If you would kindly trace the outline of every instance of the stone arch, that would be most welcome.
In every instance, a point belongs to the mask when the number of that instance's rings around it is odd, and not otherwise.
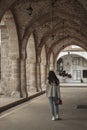
[[[87,66],[84,66],[84,64],[87,65],[87,60],[81,56],[77,54],[66,54],[68,55],[61,56],[61,57],[63,61],[63,72],[64,70],[66,74],[70,74],[71,75],[71,79],[67,79],[69,78],[65,79],[64,83],[65,82],[69,82],[70,80],[70,82],[75,81],[79,81],[80,83],[82,78],[84,82],[87,81],[87,78],[84,79],[83,76],[83,70],[86,69],[87,69]],[[77,63],[75,63],[76,60]],[[78,76],[79,73],[79,78]],[[63,80],[62,77],[61,79]]]
[[[77,37],[85,42],[87,41],[87,39],[86,35],[81,32],[82,31],[77,28],[79,27],[75,27],[72,25],[65,25],[64,30],[66,32],[68,32],[68,35],[65,36],[67,37],[71,36],[72,37]],[[42,48],[43,44],[47,44],[46,41],[48,41],[50,37],[52,32],[50,31],[48,31],[42,38],[39,45],[39,48]],[[61,34],[59,33],[63,32],[63,24],[62,26],[60,25],[61,26],[57,25],[54,29],[53,33],[56,34],[56,33]],[[63,39],[61,38],[57,40]],[[57,37],[58,37],[58,36],[57,35]],[[56,38],[56,37],[55,36],[55,38]],[[48,44],[49,44],[49,43],[48,42]]]
[[[73,39],[67,43],[64,47],[64,48],[61,46],[60,47],[54,57],[55,57],[54,61],[55,59],[55,68],[56,66],[56,61],[58,54],[65,48],[71,45],[76,45],[84,49],[85,51],[86,49],[83,45],[82,47],[82,42],[79,41],[75,39]],[[58,45],[54,46],[57,47],[57,46]]]
[[[63,38],[58,38],[55,43],[56,36],[52,43],[50,43],[51,44],[47,46],[49,46],[49,50],[48,54],[50,52],[51,54],[51,50],[56,46],[56,44],[60,46],[63,46],[63,42],[64,40],[66,45],[66,41],[68,44],[68,40],[71,41],[69,40],[73,41],[72,40],[78,41],[78,46],[80,42],[80,45],[84,47],[85,49],[87,39],[85,35],[80,32],[79,31],[78,29],[74,29],[71,27],[66,26],[64,30],[66,30],[64,31],[70,33]],[[45,44],[47,44],[45,45],[49,44],[49,42],[45,42],[50,40],[49,39],[49,38],[51,34],[49,35],[50,34],[46,35],[44,35],[46,36],[41,39],[41,44],[40,42],[39,48],[42,48],[44,43]],[[61,27],[59,28],[57,28],[56,31],[58,33],[60,33],[63,28]]]
[[[26,56],[27,54],[26,61],[26,79],[27,89],[29,94],[36,92],[37,89],[35,88],[37,87],[36,84],[36,51],[34,37],[33,33],[32,32],[28,40],[28,42],[26,48]]]
[[[50,12],[47,13],[43,14],[45,15],[40,14],[42,15],[39,15],[39,17],[34,17],[34,19],[32,19],[30,23],[28,25],[25,31],[24,35],[24,39],[27,39],[29,35],[31,30],[33,31],[33,27],[34,29],[35,25],[38,25],[43,26],[45,22],[46,23],[49,23],[50,22],[50,18],[49,15],[50,17]],[[63,11],[59,9],[55,12],[54,20],[59,19],[57,18],[64,19],[67,21],[70,21],[71,23],[78,24],[76,25],[82,24],[82,23],[79,18],[77,13],[77,16],[73,15],[74,14],[71,15],[67,13],[66,13]],[[86,27],[86,24],[85,25]]]
[[[54,65],[56,60],[56,59],[60,51],[66,47],[70,45],[75,45],[79,46],[85,50],[87,50],[85,44],[87,43],[85,42],[84,42],[75,37],[72,37],[69,36],[65,37],[65,38],[55,42],[49,49],[48,54],[48,58],[51,54],[53,50],[54,54]],[[63,42],[64,40],[64,44],[63,46]]]
[[[46,50],[44,45],[41,51],[41,86],[43,90],[45,88],[46,78]]]
[[[20,96],[20,83],[19,66],[19,51],[18,38],[16,26],[13,15],[12,14],[10,10],[8,10],[4,15],[1,22],[1,85],[3,93],[3,94],[7,96],[18,97]]]
[[[66,42],[67,44],[64,45],[64,47],[63,46],[61,46],[61,43],[63,41],[59,42],[59,44],[56,44],[56,46],[54,47],[54,50],[55,50],[55,48],[57,48],[57,45],[59,48],[58,48],[58,51],[56,52],[56,54],[55,54],[55,60],[60,52],[61,52],[61,50],[69,46],[69,45],[76,45],[84,49],[84,50],[86,50],[85,46],[82,41],[79,41],[78,39],[75,39],[75,38],[71,38],[71,40],[70,41],[68,39],[66,39]],[[60,46],[60,47],[59,46]]]
[[[76,52],[78,53],[74,52],[76,53],[71,53],[71,55],[76,55],[85,59],[86,61],[87,59],[86,54],[86,52],[84,56],[83,54]],[[68,55],[66,54],[61,55],[63,56],[58,57],[58,59],[62,57]]]
[[[86,42],[84,42],[75,37],[72,37],[68,36],[64,38],[55,42],[49,49],[48,56],[51,54],[52,50],[56,53],[58,52],[59,53],[61,50],[70,45],[75,45],[79,46],[84,49],[86,50],[86,45],[85,47]],[[56,55],[57,55],[57,54],[53,54]]]

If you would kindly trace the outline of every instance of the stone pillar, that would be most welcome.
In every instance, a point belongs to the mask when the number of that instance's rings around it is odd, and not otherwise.
[[[12,68],[11,73],[10,86],[9,84],[11,91],[11,97],[20,97],[20,77],[19,72],[20,74],[19,65],[19,59],[12,58],[11,60],[11,64]]]
[[[30,70],[29,65],[29,61],[30,60],[26,59],[26,80],[27,90],[29,93],[30,89],[29,90],[30,87],[29,81],[30,75]]]
[[[19,70],[19,61],[18,56],[11,51],[9,37],[7,29],[5,25],[1,27],[1,86],[2,92],[5,96],[20,97],[20,87],[19,89],[20,85]]]
[[[1,84],[3,92],[4,95],[14,97],[20,97],[20,83],[19,68],[19,59],[15,58],[11,57],[13,58],[9,57],[4,57],[3,54],[4,51],[3,50],[2,48],[2,52],[3,51],[2,53],[1,62]]]
[[[21,65],[20,69],[22,70],[20,70],[21,74],[21,97],[27,97],[28,96],[26,84],[26,59],[21,59],[21,62],[20,67]]]
[[[50,64],[50,70],[54,70],[54,65],[52,64]]]
[[[46,70],[47,73],[46,74],[48,78],[48,74],[50,69],[49,64],[50,62],[47,58]]]
[[[36,92],[37,91],[39,90],[37,90],[36,79],[36,63],[32,62],[30,62],[30,59],[27,59],[26,62],[26,74],[27,88],[28,92],[30,95]]]
[[[1,83],[0,87],[1,91],[2,94],[6,95],[6,90],[5,92],[6,86],[8,89],[7,83],[6,82],[8,77],[6,78],[5,74],[6,76],[6,74],[5,70],[8,64],[6,63],[7,61],[8,56],[7,58],[8,54],[6,48],[8,48],[8,38],[7,33],[6,26],[2,26],[1,28],[0,26],[1,32]]]
[[[46,65],[42,64],[41,65],[41,83],[42,89],[45,89],[46,81]]]
[[[36,83],[36,63],[30,63],[29,66],[29,92],[31,93],[35,93],[37,90],[36,86],[37,88]]]
[[[40,62],[37,62],[37,87],[38,91],[42,91],[41,84],[41,73]]]

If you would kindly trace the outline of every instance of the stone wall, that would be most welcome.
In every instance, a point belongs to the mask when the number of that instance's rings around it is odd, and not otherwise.
[[[16,28],[12,13],[9,11],[7,11],[2,20],[4,21],[4,24],[0,26],[1,32],[1,84],[0,89],[1,87],[2,92],[5,96],[20,97],[20,79],[19,72],[20,74],[19,65],[20,61],[19,59],[19,55],[18,40]]]
[[[0,83],[1,81],[1,45],[0,47]]]

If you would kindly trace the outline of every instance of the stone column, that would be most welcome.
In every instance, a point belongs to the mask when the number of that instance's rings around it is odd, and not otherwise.
[[[11,49],[13,49],[10,46],[10,44],[8,32],[6,27],[5,25],[1,27],[1,83],[2,91],[5,96],[18,97],[20,97],[20,84],[19,69],[19,59],[17,55],[16,56],[16,52],[15,55]]]
[[[46,81],[46,65],[41,64],[41,83],[42,89],[45,89]]]
[[[40,65],[40,61],[38,61],[37,64],[37,77],[36,75],[37,79],[37,87],[38,91],[42,91],[41,84],[41,70]]]
[[[37,88],[36,83],[36,63],[30,63],[29,66],[29,92],[31,93],[35,93],[37,90],[36,86]]]
[[[50,70],[54,70],[54,68],[53,64],[50,64]]]
[[[11,91],[11,97],[20,97],[20,77],[19,72],[20,74],[19,65],[19,59],[13,58],[11,58],[11,64],[12,68],[11,72],[10,76],[11,74],[10,86],[9,84]]]
[[[1,29],[1,85],[2,93],[6,96],[16,97],[20,97],[20,87],[19,89],[20,85],[19,70],[19,61],[18,57],[14,54],[13,53],[10,49],[11,49],[9,44],[10,44],[9,38],[6,26],[2,26]]]
[[[26,80],[27,90],[29,93],[30,89],[29,80],[30,76],[30,72],[29,63],[30,63],[28,59],[26,59]]]
[[[26,59],[21,59],[20,67],[21,71],[20,69],[21,75],[21,97],[27,97],[28,96],[26,84]]]
[[[8,77],[6,76],[7,74],[6,68],[8,68],[8,62],[7,64],[8,60],[8,53],[6,49],[7,47],[8,49],[8,38],[7,33],[6,26],[2,26],[1,28],[0,26],[1,32],[1,84],[0,89],[2,94],[11,96],[8,94],[7,95],[6,89],[7,88],[9,87],[7,85]]]
[[[47,69],[47,77],[50,69],[49,64],[49,60],[47,60],[46,71]]]

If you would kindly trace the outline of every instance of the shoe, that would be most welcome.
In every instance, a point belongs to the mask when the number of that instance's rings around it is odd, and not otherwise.
[[[53,122],[55,119],[54,115],[52,118]]]
[[[61,118],[56,119],[59,120],[61,120]]]
[[[56,116],[56,119],[60,118],[59,117],[58,113]]]
[[[56,118],[56,120],[61,120],[61,119],[57,113]]]
[[[58,117],[57,119],[56,117],[56,120],[60,120],[62,119]]]

